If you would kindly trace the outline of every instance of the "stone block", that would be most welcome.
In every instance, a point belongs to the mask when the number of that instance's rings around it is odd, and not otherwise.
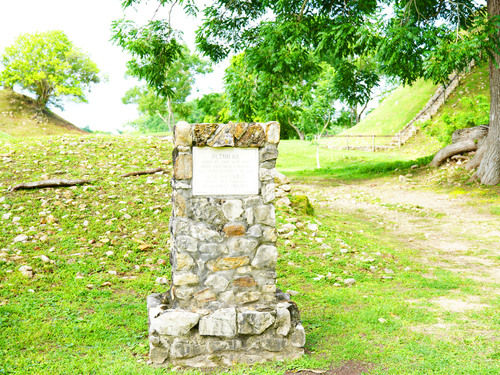
[[[202,223],[194,223],[190,228],[190,232],[191,236],[201,241],[206,242],[217,242],[219,243],[223,241],[223,238],[220,233],[210,228],[208,224]]]
[[[242,348],[242,344],[241,340],[234,339],[230,339],[228,340],[212,340],[207,342],[207,349],[209,353],[212,353],[224,351],[236,351],[241,349]]]
[[[179,180],[188,179],[192,178],[192,154],[178,154],[175,160],[174,165],[174,169],[173,173],[175,178]]]
[[[236,287],[240,287],[244,288],[253,287],[257,286],[257,283],[253,277],[249,276],[242,276],[244,277],[239,277],[234,280],[233,281],[233,285]]]
[[[270,122],[266,124],[266,138],[267,142],[274,144],[275,144],[279,143],[280,139],[280,126],[278,122]]]
[[[199,282],[199,276],[191,272],[174,272],[172,276],[173,284],[177,286],[198,284]]]
[[[260,168],[259,173],[260,180],[263,181],[270,180],[274,180],[274,176],[276,172],[276,170],[275,168],[269,169],[264,168]]]
[[[303,324],[298,324],[292,333],[291,338],[291,342],[293,346],[300,348],[304,347],[306,340],[305,331],[302,325]]]
[[[218,124],[211,124],[204,123],[200,124],[195,124],[193,132],[193,142],[195,146],[203,147],[207,145],[207,142],[212,136],[218,128]]]
[[[179,300],[184,301],[188,300],[192,298],[195,291],[195,289],[191,287],[181,286],[180,287],[176,287],[173,289],[175,297],[175,299]]]
[[[230,253],[241,253],[248,254],[253,253],[258,245],[258,241],[254,238],[238,237],[230,238],[227,244]]]
[[[214,261],[210,261],[206,263],[207,268],[213,272],[232,270],[245,265],[249,264],[250,258],[246,256],[242,256],[240,257],[231,257],[219,258]]]
[[[260,156],[260,162],[262,163],[271,160],[276,160],[278,156],[279,153],[277,147],[274,145],[268,145],[260,150],[259,152]]]
[[[188,358],[193,357],[199,355],[203,353],[203,347],[198,344],[187,339],[181,338],[176,338],[172,343],[170,350],[170,356],[173,358]]]
[[[166,348],[161,346],[157,347],[152,346],[150,349],[149,357],[151,362],[155,364],[162,364],[168,359],[169,353],[170,348]]]
[[[228,248],[225,244],[211,243],[204,243],[206,244],[201,244],[199,248],[200,253],[205,254],[209,254],[212,256],[216,256],[220,254],[224,254],[228,252]]]
[[[216,294],[211,290],[211,289],[207,288],[205,289],[200,291],[196,293],[195,293],[193,297],[196,302],[201,303],[206,303],[211,301],[215,301],[217,298]]]
[[[262,205],[255,207],[254,212],[254,216],[256,224],[257,223],[266,225],[274,227],[276,225],[275,210],[274,205],[267,204],[269,205]]]
[[[198,249],[198,242],[195,238],[188,236],[184,235],[176,236],[175,243],[178,250],[178,251],[187,252],[196,252]]]
[[[276,332],[280,335],[285,336],[287,336],[290,331],[291,325],[291,318],[290,313],[288,309],[284,307],[278,307],[277,310],[276,320],[274,326],[276,328]]]
[[[266,135],[263,127],[259,124],[252,124],[248,126],[246,131],[235,144],[236,147],[260,147],[264,145],[266,139]]]
[[[277,250],[275,246],[267,245],[261,245],[257,250],[254,258],[252,261],[251,265],[257,268],[270,268],[274,269],[276,266],[277,258],[278,254]]]
[[[181,235],[186,235],[190,233],[191,220],[181,217],[173,217],[171,219],[169,227],[173,237],[175,237]]]
[[[245,304],[259,301],[261,296],[260,292],[254,291],[248,291],[250,292],[245,292],[237,293],[235,297],[237,303],[241,304]]]
[[[192,144],[191,125],[188,123],[184,121],[180,121],[175,125],[174,132],[174,146],[176,147],[181,146],[191,146]]]
[[[245,213],[244,216],[248,225],[251,226],[254,224],[254,209],[253,207],[249,207],[245,209]]]
[[[255,225],[253,226],[252,226],[248,229],[247,234],[251,236],[256,238],[260,238],[263,234],[263,232],[259,225]]]
[[[207,141],[207,145],[213,147],[221,147],[234,146],[234,136],[235,124],[230,123],[228,124],[220,124],[211,138]]]
[[[234,138],[238,141],[246,132],[248,128],[249,124],[247,123],[237,123],[235,126],[234,134]]]
[[[186,215],[186,201],[184,197],[176,191],[174,191],[172,195],[173,207],[174,215],[177,216],[185,217]]]
[[[248,310],[238,311],[237,317],[238,327],[238,333],[243,334],[259,335],[272,325],[275,321],[275,317],[269,312],[263,312]]]
[[[176,271],[187,271],[191,269],[195,264],[193,258],[189,255],[185,253],[176,253],[175,259]]]
[[[185,335],[200,321],[200,314],[182,310],[165,310],[156,317],[149,320],[153,329],[161,335],[180,336]]]
[[[276,193],[276,187],[275,183],[266,183],[262,185],[261,190],[262,195],[264,203],[268,203],[272,202],[275,198],[276,196],[275,191]]]
[[[224,226],[223,231],[226,235],[228,237],[235,237],[242,236],[246,234],[245,226],[241,224],[237,223],[229,223]]]
[[[201,318],[199,324],[199,331],[200,335],[205,336],[233,337],[237,334],[236,315],[236,310],[233,308],[224,308],[216,311],[210,315]]]
[[[243,200],[243,204],[244,208],[253,207],[261,204],[262,201],[260,196],[251,196],[244,199]]]
[[[224,277],[215,274],[211,274],[213,275],[208,276],[204,284],[213,290],[214,292],[219,293],[225,291],[229,284],[229,281]]]
[[[227,305],[233,305],[236,303],[236,299],[233,291],[228,291],[221,293],[219,296],[219,300]]]
[[[263,237],[264,241],[273,243],[277,241],[277,232],[275,227],[269,227],[269,226],[263,228]]]
[[[242,202],[241,200],[231,199],[232,200],[228,200],[222,204],[222,210],[224,214],[224,215],[229,221],[233,221],[240,217],[243,212]]]

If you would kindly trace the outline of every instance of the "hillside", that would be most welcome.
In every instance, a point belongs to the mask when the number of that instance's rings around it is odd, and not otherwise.
[[[411,86],[402,86],[398,88],[393,92],[376,108],[363,119],[357,125],[352,128],[342,133],[344,134],[364,134],[387,135],[398,133],[425,105],[437,90],[438,86],[428,81],[420,80]]]
[[[45,109],[41,112],[35,108],[35,101],[31,98],[13,91],[7,90],[0,90],[0,137],[27,137],[49,135],[56,135],[72,133],[73,134],[85,134],[87,133],[49,110]]]

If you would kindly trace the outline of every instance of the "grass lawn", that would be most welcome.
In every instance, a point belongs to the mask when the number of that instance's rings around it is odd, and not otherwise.
[[[170,279],[168,222],[170,215],[170,172],[171,144],[159,137],[60,136],[15,140],[0,138],[0,330],[0,374],[133,374],[200,373],[193,370],[156,369],[147,364],[148,352],[146,298],[151,293],[165,291],[168,286],[156,283],[158,276]],[[296,361],[271,363],[250,367],[242,365],[229,370],[218,369],[216,373],[239,374],[277,374],[302,369],[330,369],[350,360],[360,363],[375,374],[499,374],[500,349],[494,346],[491,333],[498,332],[500,308],[474,311],[458,316],[433,308],[430,299],[456,294],[481,294],[480,284],[448,271],[434,270],[434,279],[425,278],[428,268],[417,261],[418,253],[406,247],[382,226],[357,214],[347,215],[329,211],[318,206],[315,216],[308,216],[289,208],[277,210],[278,227],[292,217],[305,224],[316,223],[319,230],[302,229],[289,239],[279,239],[278,288],[299,292],[294,298],[300,309],[307,336],[307,355]],[[388,153],[344,153],[321,149],[324,168],[314,173],[329,179],[363,179],[371,176],[396,173],[420,162],[411,156]],[[278,170],[301,179],[313,176],[314,148],[306,143],[281,142]],[[67,188],[8,192],[8,186],[47,178],[90,178],[96,180],[90,185]],[[455,329],[445,337],[431,335],[418,329],[422,325],[448,324]],[[165,172],[153,175],[122,178],[123,173],[160,167],[165,167]],[[25,264],[33,268],[34,278],[24,277],[18,269]],[[347,288],[342,281],[354,277],[356,284]]]

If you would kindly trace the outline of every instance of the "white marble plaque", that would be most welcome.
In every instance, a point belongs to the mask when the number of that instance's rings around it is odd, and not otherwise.
[[[202,195],[207,196],[214,195],[218,196],[223,195],[253,195],[258,194],[259,184],[259,153],[257,148],[224,148],[202,147],[193,147],[193,177],[192,181],[193,195]]]

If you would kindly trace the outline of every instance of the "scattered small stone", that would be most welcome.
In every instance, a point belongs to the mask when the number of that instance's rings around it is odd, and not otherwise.
[[[45,263],[50,262],[50,260],[47,256],[43,255],[42,255],[39,257],[41,261]]]
[[[300,292],[293,290],[288,290],[285,292],[291,296],[298,296],[296,295],[300,294]]]
[[[409,271],[412,269],[409,267],[405,267],[404,271]]]
[[[88,289],[93,289],[94,287],[94,285],[92,284],[87,284],[86,287]]]
[[[157,264],[160,265],[165,265],[167,263],[165,259],[158,259]]]
[[[167,278],[163,277],[157,277],[155,281],[158,284],[167,284],[168,282]]]
[[[118,273],[116,271],[112,270],[108,270],[107,273],[112,275],[116,275]]]
[[[307,226],[308,229],[312,231],[317,231],[318,229],[318,225],[314,223],[309,223]]]
[[[114,252],[112,251],[108,251],[104,254],[109,257],[114,255]]]
[[[324,278],[326,276],[322,275],[318,275],[314,278],[313,279],[313,280],[318,281]]]
[[[31,289],[28,289],[28,292],[33,293],[35,293],[35,290]]]
[[[392,269],[386,268],[385,267],[384,272],[387,274],[394,274],[394,271]]]
[[[111,282],[105,282],[101,284],[102,287],[109,286],[113,285],[112,284]]]
[[[27,240],[28,238],[28,236],[24,234],[23,234],[16,236],[13,240],[14,243],[21,242],[23,242]]]
[[[333,286],[337,287],[341,287],[342,285],[338,283],[334,283]]]
[[[340,253],[345,254],[349,252],[349,249],[342,248],[344,249],[340,249]]]
[[[32,278],[34,273],[32,267],[26,265],[19,267],[19,271],[20,271],[22,275],[26,276],[24,277]]]
[[[124,219],[128,219],[127,220],[132,218],[131,215],[128,214],[124,214],[123,217]]]
[[[402,183],[406,183],[408,182],[408,178],[407,177],[403,175],[399,175],[399,182]]]
[[[75,276],[76,279],[80,279],[84,278],[84,275],[82,273],[78,272],[77,272]]]
[[[383,318],[379,318],[378,321],[383,324],[384,323],[388,322],[387,321],[387,320]]]
[[[343,281],[346,286],[351,286],[355,284],[356,282],[356,280],[352,278],[348,278]]]

